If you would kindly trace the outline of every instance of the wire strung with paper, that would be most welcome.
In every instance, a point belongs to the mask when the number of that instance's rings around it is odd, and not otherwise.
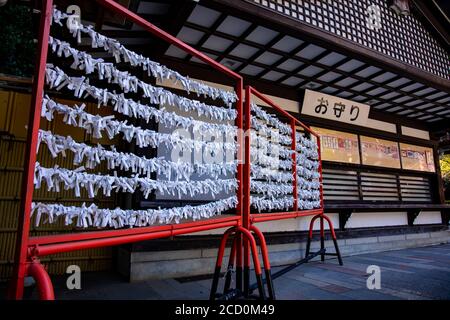
[[[147,158],[143,156],[138,156],[134,153],[118,152],[114,146],[110,146],[111,150],[107,150],[106,148],[99,144],[95,146],[90,146],[84,143],[78,143],[71,137],[56,135],[49,131],[39,130],[38,141],[38,151],[42,143],[46,145],[53,158],[55,158],[60,154],[65,154],[68,150],[74,153],[74,164],[83,166],[88,169],[92,169],[100,165],[102,161],[106,161],[108,170],[122,170],[149,177],[151,173],[155,172],[159,175],[164,175],[167,180],[172,180],[173,176],[177,180],[185,180],[189,181],[192,174],[196,173],[202,176],[205,175],[216,179],[223,175],[236,172],[238,161],[234,160],[230,162],[222,163],[218,164],[214,163],[197,163],[175,162],[166,160],[162,157],[156,158]]]
[[[297,191],[298,195],[297,204],[299,210],[307,210],[321,207],[320,197],[319,166],[317,145],[315,141],[296,131],[296,150],[291,150],[292,140],[292,128],[254,103],[251,103],[251,111],[253,115],[251,119],[251,132],[250,136],[251,144],[251,180],[250,184],[252,195],[250,204],[260,212],[268,210],[289,210],[294,206],[295,202],[293,193],[294,189],[293,183],[294,177],[291,170],[293,166],[292,154],[296,154]]]
[[[297,152],[296,159],[297,189],[298,199],[298,209],[312,209],[321,207],[320,186],[321,188],[319,168],[320,167],[317,141],[311,137],[307,137],[305,133],[296,132],[296,148]]]
[[[238,115],[233,106],[237,99],[236,92],[216,88],[182,74],[128,49],[116,40],[105,36],[94,30],[92,26],[83,25],[74,20],[78,28],[69,28],[70,33],[80,42],[83,36],[89,38],[91,47],[102,49],[113,58],[114,63],[93,56],[60,39],[49,36],[49,47],[54,61],[59,61],[75,72],[76,76],[71,75],[59,65],[48,63],[46,67],[45,79],[48,90],[43,99],[41,117],[50,122],[60,120],[66,125],[82,130],[84,136],[111,141],[122,140],[139,148],[163,148],[185,152],[196,152],[211,156],[226,154],[222,162],[192,162],[178,158],[174,161],[166,156],[148,157],[120,149],[112,143],[108,146],[78,141],[70,135],[56,134],[49,130],[39,129],[37,153],[41,151],[44,144],[52,158],[65,157],[72,152],[74,169],[63,168],[57,165],[47,167],[36,162],[34,183],[36,189],[45,187],[50,192],[72,190],[75,197],[81,197],[83,193],[93,200],[100,195],[109,197],[116,193],[131,193],[140,192],[145,199],[156,193],[175,198],[197,197],[204,194],[212,198],[211,202],[195,206],[189,205],[180,207],[136,210],[117,208],[99,208],[97,204],[84,202],[79,206],[66,206],[61,203],[47,203],[37,202],[32,204],[32,214],[35,224],[53,223],[62,218],[66,226],[75,223],[77,227],[119,228],[126,227],[140,227],[156,224],[180,223],[183,219],[205,219],[235,208],[237,204],[236,190],[238,185],[235,175],[237,171],[237,128],[233,123]],[[222,103],[212,105],[172,92],[166,87],[161,87],[145,82],[130,72],[121,70],[117,66],[118,62],[128,64],[131,68],[140,69],[161,84],[168,81],[181,86],[188,95],[193,91],[199,97]],[[62,22],[71,16],[54,8],[51,28],[65,26]],[[71,96],[77,101],[88,102],[68,104],[60,102],[53,95],[57,92]],[[89,100],[95,102],[102,115],[92,113]],[[178,133],[177,127],[193,133],[193,137],[187,137]],[[148,129],[145,125],[160,124],[164,131]],[[102,164],[106,164],[106,172],[95,172]],[[283,194],[287,190],[277,187],[276,194]],[[265,188],[260,184],[254,184],[254,188]]]
[[[139,67],[148,74],[146,75],[159,79],[162,83],[163,79],[171,81],[175,84],[180,83],[188,94],[191,91],[196,92],[199,96],[202,95],[216,99],[221,99],[230,107],[237,99],[237,93],[209,86],[199,81],[191,79],[152,60],[128,49],[115,39],[110,38],[94,30],[93,26],[85,26],[76,19],[72,19],[69,26],[66,22],[66,26],[73,36],[80,43],[82,34],[87,35],[91,40],[91,47],[95,49],[100,48],[112,55],[117,63],[124,62],[134,67]],[[72,18],[71,15],[64,13],[54,7],[52,19],[53,25],[64,26],[61,20],[65,20]]]
[[[183,137],[176,132],[172,134],[162,133],[132,125],[130,125],[125,121],[117,121],[113,115],[107,116],[94,115],[84,111],[86,104],[72,107],[59,103],[47,96],[43,99],[41,116],[49,121],[53,120],[56,114],[64,115],[62,121],[66,124],[84,129],[95,138],[103,138],[102,132],[106,132],[110,140],[121,133],[127,142],[134,140],[139,147],[157,147],[163,144],[171,148],[179,146],[183,149],[191,149],[202,150],[203,147],[209,152],[236,151],[236,142],[208,142],[201,140],[195,140]]]
[[[35,224],[46,223],[54,223],[59,217],[63,218],[66,225],[70,225],[76,220],[76,226],[81,228],[94,227],[102,228],[107,227],[117,228],[130,227],[141,227],[151,225],[157,223],[163,224],[178,223],[183,219],[191,219],[196,220],[208,218],[212,216],[217,215],[227,210],[235,208],[237,204],[237,197],[233,196],[223,199],[202,205],[159,209],[135,210],[124,210],[119,208],[111,209],[103,209],[99,208],[94,204],[86,205],[84,202],[81,207],[71,206],[66,206],[59,204],[33,203],[32,210],[35,216]]]

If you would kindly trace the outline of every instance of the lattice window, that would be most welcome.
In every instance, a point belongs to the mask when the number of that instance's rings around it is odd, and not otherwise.
[[[389,57],[406,63],[443,78],[450,79],[450,61],[448,53],[413,15],[405,16],[398,16],[388,8],[386,0],[366,0],[356,1],[344,0],[340,1],[298,0],[246,0],[260,5],[284,15],[291,17],[302,22],[376,51]],[[376,5],[380,8],[381,28],[372,30],[367,25],[367,8],[371,5]]]

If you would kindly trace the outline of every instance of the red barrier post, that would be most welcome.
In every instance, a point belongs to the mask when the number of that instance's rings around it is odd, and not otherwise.
[[[34,261],[30,263],[29,262],[27,270],[27,275],[32,277],[36,282],[37,287],[40,300],[53,300],[55,299],[53,287],[51,280],[47,272],[42,264],[38,261]]]
[[[53,4],[53,0],[43,0],[42,2],[37,51],[37,59],[33,81],[32,97],[27,135],[27,141],[29,142],[26,146],[24,171],[22,179],[21,193],[22,199],[19,212],[24,213],[19,215],[19,220],[15,259],[16,263],[14,267],[9,294],[9,298],[14,299],[21,299],[23,296],[23,289],[26,266],[27,254],[30,226],[31,206],[34,189],[34,177],[38,136],[38,132],[41,118],[41,113],[45,76],[45,72],[48,50],[48,38],[52,16]]]

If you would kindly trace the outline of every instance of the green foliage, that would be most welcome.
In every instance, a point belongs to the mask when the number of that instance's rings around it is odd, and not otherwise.
[[[6,5],[0,8],[0,73],[2,73],[19,76],[31,76],[33,72],[34,67],[35,47],[33,29],[32,12],[30,7],[9,1]]]
[[[445,198],[450,201],[450,154],[447,154],[440,157],[440,163],[441,173],[443,178],[444,186]]]
[[[443,155],[440,159],[440,164],[442,176],[444,180],[448,183],[450,183],[450,154],[445,154],[447,155]]]

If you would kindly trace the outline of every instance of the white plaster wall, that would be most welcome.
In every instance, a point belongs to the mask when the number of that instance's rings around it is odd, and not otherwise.
[[[312,217],[299,217],[301,218],[273,221],[265,222],[256,224],[262,232],[269,232],[292,231],[302,231],[309,230],[309,225]],[[335,229],[339,228],[339,219],[337,214],[326,214],[331,220]],[[314,226],[314,230],[318,230],[320,226],[319,224],[319,220],[316,220]],[[328,229],[328,225],[325,221],[325,228]]]
[[[390,226],[407,225],[407,212],[354,212],[351,216],[347,222],[346,228],[354,228],[371,227]]]
[[[422,211],[417,217],[414,222],[414,225],[429,224],[437,224],[442,223],[442,219],[441,214],[439,211]]]
[[[396,133],[396,125],[392,123],[384,122],[386,121],[381,121],[369,118],[365,126],[366,127],[374,129],[388,132],[392,133]]]
[[[406,212],[354,212],[347,222],[346,228],[355,228],[408,225],[408,222]],[[277,232],[300,231],[308,230],[311,217],[303,217],[299,218],[265,222],[256,224],[262,232]],[[441,213],[438,211],[424,211],[419,214],[414,223],[415,225],[432,224],[438,224],[442,222],[441,217]],[[335,229],[339,229],[339,218],[337,213],[331,213],[326,215],[329,216],[333,224]],[[221,234],[227,229],[223,229],[209,230],[197,233],[195,235],[204,235]],[[319,226],[319,220],[317,220],[314,226],[314,230],[318,230]],[[329,226],[325,223],[326,230]]]
[[[428,131],[422,130],[417,129],[405,126],[401,126],[401,132],[403,135],[410,136],[422,139],[429,140],[430,140],[430,136]]]
[[[300,231],[304,231],[309,229],[309,224],[312,217],[299,217],[301,218],[273,221],[257,223],[256,226],[263,232],[277,232]],[[204,235],[221,234],[227,229],[225,228],[222,229],[210,230],[195,233],[195,235]],[[335,229],[339,229],[339,219],[338,214],[326,214],[331,220]],[[316,221],[314,225],[314,230],[319,230],[319,220]],[[325,221],[325,228],[328,229],[328,225]]]
[[[268,98],[285,110],[290,112],[294,112],[298,113],[299,111],[299,102],[297,101],[287,99],[279,97],[268,95],[266,95]],[[268,104],[256,97],[254,97],[253,100],[256,104],[263,106],[270,107]]]

